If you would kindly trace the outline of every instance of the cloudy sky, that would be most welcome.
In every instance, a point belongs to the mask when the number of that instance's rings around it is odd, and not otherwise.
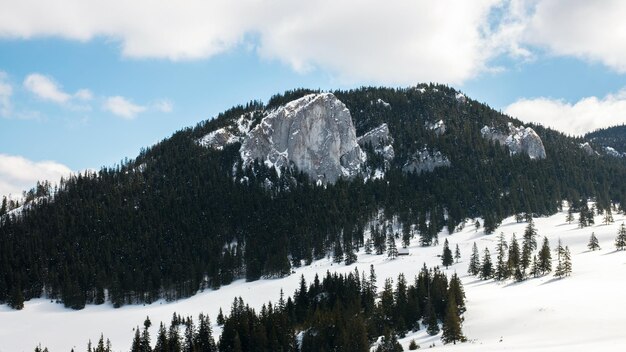
[[[626,121],[626,1],[618,0],[501,0],[385,0],[302,1],[284,0],[56,0],[0,0],[0,194],[18,194],[39,179],[57,180],[69,172],[112,165],[180,129],[211,117],[230,106],[254,99],[267,100],[272,94],[299,87],[330,89],[359,87],[363,85],[408,86],[423,82],[446,83],[483,102],[523,120],[540,123],[574,135]]]

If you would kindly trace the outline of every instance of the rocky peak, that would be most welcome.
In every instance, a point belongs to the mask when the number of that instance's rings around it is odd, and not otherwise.
[[[358,144],[364,149],[367,145],[371,145],[375,152],[382,155],[385,160],[389,161],[394,158],[395,153],[392,145],[393,139],[391,135],[387,124],[385,122],[379,126],[366,133],[362,136],[358,138]]]
[[[509,148],[511,155],[519,153],[525,153],[532,159],[542,159],[546,158],[546,154],[544,146],[541,139],[532,128],[523,126],[515,127],[512,123],[508,122],[508,133],[502,132],[492,127],[485,126],[480,130],[483,137],[499,143],[504,146],[505,145]]]
[[[356,134],[350,113],[346,106],[331,93],[309,94],[278,108],[270,113],[244,137],[240,151],[245,166],[257,160],[277,169],[293,165],[308,175],[314,181],[333,183],[341,177],[349,178],[358,174],[365,157],[357,142]]]

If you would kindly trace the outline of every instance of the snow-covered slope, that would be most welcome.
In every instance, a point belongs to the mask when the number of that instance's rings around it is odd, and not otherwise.
[[[456,271],[463,280],[467,297],[467,309],[463,329],[470,342],[454,346],[442,345],[439,336],[430,337],[423,329],[400,340],[406,348],[413,337],[423,349],[435,342],[436,350],[447,351],[620,351],[626,344],[626,305],[622,303],[626,293],[626,252],[616,252],[613,245],[618,227],[626,217],[614,214],[615,224],[601,225],[601,217],[596,217],[596,226],[578,229],[576,223],[565,223],[566,211],[550,217],[535,219],[539,235],[548,237],[553,249],[559,237],[572,250],[573,276],[559,280],[551,275],[518,283],[506,282],[482,281],[467,275],[467,264],[472,245],[475,241],[480,250],[489,247],[495,260],[496,235],[503,231],[508,241],[514,232],[520,237],[527,224],[515,222],[513,218],[506,219],[494,235],[486,235],[469,221],[463,230],[452,235],[440,234],[440,244],[447,238],[452,248],[458,243],[462,254],[461,262],[445,270],[449,275]],[[214,323],[220,306],[227,314],[234,297],[240,296],[254,308],[270,300],[277,301],[281,288],[290,296],[297,287],[301,273],[310,282],[316,273],[322,275],[328,270],[346,273],[355,269],[368,270],[370,264],[375,265],[379,283],[387,277],[396,278],[402,271],[409,279],[417,274],[423,263],[432,266],[439,265],[442,246],[421,248],[415,238],[409,248],[410,255],[391,261],[387,257],[359,253],[358,262],[349,266],[333,264],[331,259],[320,260],[307,267],[295,268],[295,274],[282,279],[264,280],[248,283],[241,280],[215,291],[205,291],[187,299],[170,303],[161,301],[148,305],[125,306],[114,310],[110,305],[88,306],[80,311],[72,311],[43,298],[26,302],[24,310],[16,311],[0,305],[0,351],[30,351],[40,342],[54,351],[84,350],[88,339],[97,340],[101,332],[112,341],[114,351],[127,351],[130,347],[134,328],[149,315],[153,323],[153,337],[159,321],[169,322],[173,312],[196,316],[200,312],[208,313]],[[596,233],[602,247],[601,251],[589,252],[585,246],[592,231]]]

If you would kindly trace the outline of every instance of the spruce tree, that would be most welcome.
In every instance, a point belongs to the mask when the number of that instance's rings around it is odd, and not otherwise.
[[[372,243],[372,239],[370,238],[368,238],[365,243],[364,247],[366,255],[367,254],[371,254],[372,252],[372,247],[373,247]]]
[[[442,265],[447,268],[451,265],[453,264],[453,256],[451,251],[449,247],[449,244],[448,239],[445,239],[443,247],[442,260]]]
[[[574,212],[572,207],[570,206],[568,210],[568,212],[566,218],[566,222],[569,224],[575,220],[574,216]]]
[[[498,238],[498,242],[496,250],[497,254],[497,258],[496,265],[494,273],[494,279],[498,281],[504,280],[508,278],[509,274],[508,265],[505,259],[507,248],[507,244],[503,233],[501,232]]]
[[[490,250],[486,247],[484,251],[484,252],[481,269],[480,272],[480,278],[484,280],[488,279],[492,277],[493,277],[493,268],[491,258],[489,251]]]
[[[392,259],[393,259],[397,258],[398,254],[398,252],[395,240],[394,235],[390,233],[388,236],[387,241],[387,256]]]
[[[557,255],[557,265],[555,269],[554,275],[558,278],[563,278],[561,277],[565,276],[564,255],[565,250],[562,244],[561,239],[559,239],[557,246],[555,250],[555,251]]]
[[[587,246],[589,250],[593,251],[601,249],[599,245],[599,242],[593,231],[592,233]]]
[[[458,263],[461,257],[461,253],[458,244],[456,244],[455,248],[454,259],[455,257],[455,262]]]
[[[572,272],[572,266],[570,250],[569,249],[567,245],[563,253],[563,270],[564,276],[570,276]]]
[[[548,239],[545,236],[540,251],[539,250],[538,265],[539,273],[544,275],[552,271],[552,265],[551,252]]]
[[[605,212],[603,220],[603,222],[606,226],[607,225],[614,222],[613,216],[611,211],[611,207],[609,206]]]
[[[530,266],[532,253],[537,247],[537,241],[536,239],[537,235],[537,231],[531,218],[531,220],[526,227],[523,237],[521,262],[522,273]]]
[[[618,250],[622,250],[626,249],[626,227],[624,223],[622,223],[618,231],[618,234],[615,241],[615,245],[617,249]]]
[[[536,255],[533,255],[533,259],[532,261],[530,274],[534,277],[538,277],[540,275],[541,271],[539,267],[539,264]]]
[[[440,329],[438,323],[435,311],[430,299],[427,300],[426,306],[425,323],[427,326],[427,333],[432,336],[433,336],[439,333]]]
[[[463,335],[461,327],[461,322],[458,310],[454,292],[451,290],[448,296],[448,298],[445,317],[443,323],[442,331],[442,335],[441,339],[444,344],[460,342],[464,341],[465,337]]]
[[[517,269],[520,265],[520,251],[518,243],[515,234],[513,234],[510,242],[507,262],[509,275],[514,275]]]
[[[479,274],[480,272],[481,265],[480,264],[480,259],[478,249],[476,243],[476,242],[473,243],[472,252],[468,268],[468,273],[471,275],[475,276]]]

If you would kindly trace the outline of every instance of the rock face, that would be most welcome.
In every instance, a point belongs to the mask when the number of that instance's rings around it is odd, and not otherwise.
[[[509,134],[503,133],[494,128],[484,126],[481,130],[482,137],[499,142],[502,146],[506,145],[509,149],[512,155],[519,153],[525,153],[532,159],[542,159],[546,158],[546,154],[544,146],[541,139],[531,127],[524,128],[524,126],[516,127],[511,123],[508,124]]]
[[[358,143],[361,148],[365,148],[367,145],[371,145],[376,153],[381,154],[386,161],[390,161],[394,158],[395,154],[392,144],[393,143],[393,139],[391,135],[387,124],[383,122],[383,124],[376,128],[366,133],[362,136],[358,138]]]
[[[280,168],[294,165],[315,181],[333,183],[341,177],[349,178],[358,174],[365,157],[357,142],[356,134],[350,113],[346,106],[331,93],[307,95],[278,108],[267,116],[244,137],[240,151],[245,166],[257,159],[270,167]]]
[[[433,131],[437,136],[439,136],[443,135],[446,131],[446,126],[443,120],[440,120],[435,123],[432,123],[426,122],[425,125],[426,128]]]
[[[586,142],[580,144],[580,148],[588,155],[590,156],[594,156],[598,154],[596,153],[588,142]]]
[[[442,167],[447,167],[451,165],[449,159],[439,151],[436,150],[430,151],[426,148],[423,149],[413,154],[411,158],[407,161],[403,167],[403,172],[414,172],[418,173],[427,172],[432,172],[435,168]]]

